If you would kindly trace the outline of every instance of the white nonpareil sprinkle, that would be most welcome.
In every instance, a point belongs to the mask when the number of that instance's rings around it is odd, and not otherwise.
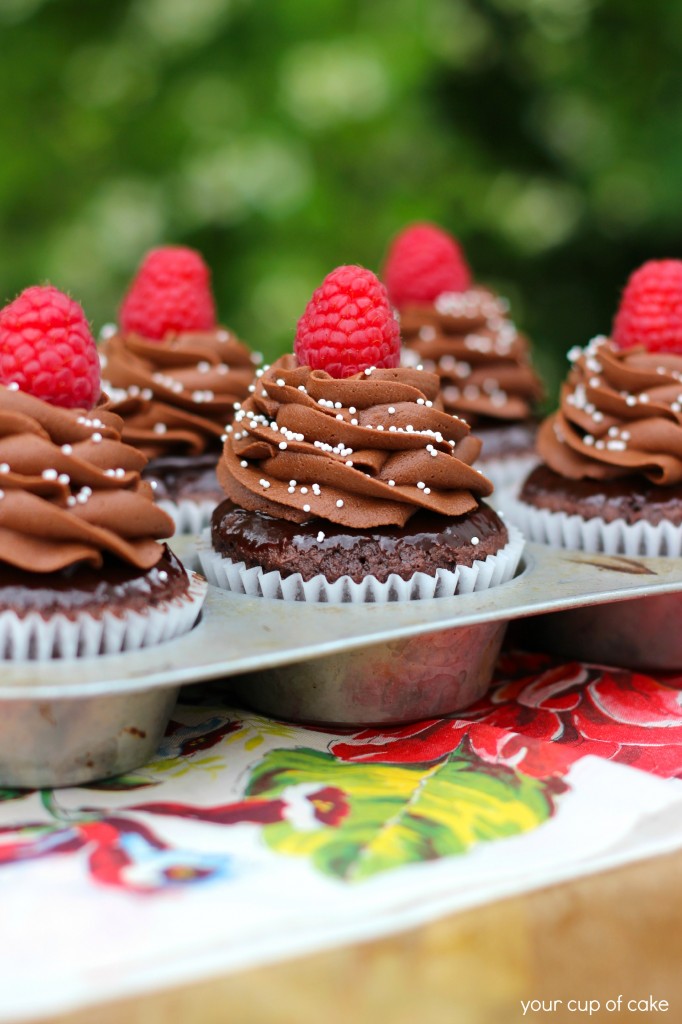
[[[247,468],[248,466],[248,461],[246,460],[241,460],[240,462],[240,466],[243,468]]]
[[[395,414],[396,411],[394,406],[389,406],[387,412],[388,410],[388,414]]]
[[[281,378],[277,378],[276,380],[276,384],[281,387],[285,386],[285,380]]]
[[[427,495],[431,493],[431,489],[429,487],[425,487],[424,490],[424,494]]]
[[[344,502],[342,499],[338,499],[336,502],[336,506],[337,508],[341,508],[344,506]]]
[[[477,536],[473,536],[471,539],[471,544],[475,546],[479,544],[480,542],[479,538]]]
[[[346,466],[352,468],[354,464],[352,460],[347,460],[345,463]]]
[[[356,407],[350,406],[348,410],[349,414],[352,415],[356,413]]]
[[[390,487],[394,487],[395,485],[395,480],[391,479],[389,479],[388,482],[388,486]]]
[[[153,428],[154,433],[159,435],[163,435],[167,432],[167,428],[166,424],[162,423],[156,423]]]
[[[7,389],[11,391],[18,391],[19,389],[19,384],[16,382],[11,382],[7,385]]]
[[[47,469],[42,472],[42,478],[49,481],[57,480],[58,474],[56,469]]]
[[[162,582],[166,582],[168,579],[168,573],[164,570],[160,570],[158,574],[159,580]]]
[[[289,481],[289,486],[294,487],[298,486],[297,485],[297,481],[293,479]]]
[[[154,480],[150,481],[152,489],[155,490],[156,490],[158,486],[158,482]]]
[[[73,450],[72,446],[68,444],[64,444],[61,448],[62,453],[66,455],[71,455]]]
[[[637,400],[634,396],[630,395],[625,399],[627,406],[631,407],[635,406],[637,404]]]
[[[64,485],[68,485],[70,482],[70,475],[63,473],[57,477],[58,482]]]
[[[268,489],[270,486],[270,482],[263,478],[262,477],[259,481],[260,484],[264,489]]]
[[[91,440],[95,443],[100,443],[103,439],[102,434],[98,432],[94,432],[91,436]]]
[[[419,481],[416,486],[417,486],[418,489],[424,489],[426,485],[425,484],[423,481]]]
[[[75,506],[77,502],[75,497],[74,496],[71,496],[67,497],[67,506],[71,507]]]
[[[306,487],[301,487],[301,494],[307,494],[308,492],[308,488]]]
[[[286,441],[281,441],[278,446],[280,450],[285,450],[289,447]]]
[[[425,404],[425,400],[422,398],[418,398],[415,402],[419,405],[423,405]]]
[[[319,531],[316,538],[318,543],[322,542],[325,538],[325,534],[323,531]]]
[[[311,508],[309,504],[304,504],[303,507],[303,511],[306,512],[310,512]]]

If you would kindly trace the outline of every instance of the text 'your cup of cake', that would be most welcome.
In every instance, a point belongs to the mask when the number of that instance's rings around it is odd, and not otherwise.
[[[440,407],[438,375],[400,364],[400,332],[386,290],[373,273],[359,266],[341,266],[329,274],[314,293],[298,324],[293,353],[258,371],[255,389],[234,418],[218,468],[218,477],[228,497],[215,511],[199,555],[209,581],[238,592],[291,600],[376,602],[446,596],[486,588],[510,579],[518,566],[523,542],[517,530],[508,528],[483,499],[492,493],[492,483],[473,465],[482,446],[465,421]]]
[[[197,533],[207,524],[214,507],[223,496],[215,472],[227,425],[233,421],[235,405],[246,397],[260,358],[218,322],[208,268],[197,252],[177,245],[149,251],[121,305],[118,327],[106,331],[102,349],[104,387],[113,400],[113,409],[123,420],[123,439],[141,450],[150,459],[143,476],[154,485],[156,499],[174,519],[178,533]]]
[[[537,426],[537,405],[543,394],[543,386],[531,363],[529,342],[510,319],[508,301],[472,281],[472,274],[458,243],[445,231],[430,223],[416,223],[402,230],[391,243],[382,274],[392,303],[399,310],[403,347],[403,362],[409,365],[420,364],[440,377],[442,402],[445,410],[466,420],[483,443],[478,462],[498,490],[519,482],[536,462],[535,437]]]
[[[0,658],[18,660],[92,656],[131,650],[166,640],[188,631],[197,619],[207,587],[186,570],[162,541],[173,533],[173,521],[154,503],[151,485],[141,478],[147,458],[121,439],[122,421],[108,407],[100,392],[100,372],[96,345],[80,305],[52,286],[28,288],[0,312]]]

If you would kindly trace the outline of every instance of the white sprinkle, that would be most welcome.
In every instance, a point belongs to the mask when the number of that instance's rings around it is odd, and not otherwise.
[[[76,499],[74,496],[70,496],[68,497],[67,498],[67,506],[72,507],[76,505]]]
[[[395,480],[390,479],[387,481],[389,487],[394,487],[395,485]]]
[[[160,570],[158,574],[159,580],[162,582],[166,582],[168,579],[168,573],[164,570]]]
[[[276,384],[281,387],[286,385],[285,384],[285,380],[281,378],[277,378],[276,380]]]
[[[388,408],[388,414],[395,414],[396,410],[395,411],[395,407],[392,406]]]
[[[344,502],[342,499],[338,499],[336,502],[336,506],[337,508],[341,508],[344,506]]]
[[[354,464],[352,460],[347,460],[345,463],[346,466],[352,468]]]
[[[103,439],[102,434],[98,432],[94,432],[91,436],[91,440],[95,443],[100,443]]]
[[[303,511],[306,512],[310,512],[311,508],[309,504],[304,504],[303,507]]]
[[[355,407],[351,406],[350,406],[348,410],[348,411],[350,415],[354,415],[356,412],[357,411]]]
[[[637,404],[637,400],[634,396],[630,395],[626,398],[626,403],[629,407],[633,407]]]
[[[121,479],[125,477],[126,471],[124,468],[120,467],[115,470],[115,477]]]
[[[266,489],[270,487],[270,482],[265,479],[261,478],[259,481],[260,485],[265,489]]]
[[[7,385],[8,390],[13,391],[18,391],[19,389],[19,384],[15,382],[12,382]]]
[[[233,403],[233,409],[237,412],[241,410],[241,403],[237,401]]]
[[[307,494],[308,492],[308,488],[306,487],[301,487],[301,494]]]
[[[153,428],[154,433],[161,435],[165,434],[167,432],[167,428],[166,424],[162,423],[156,423]]]
[[[343,418],[344,418],[342,413],[337,413],[335,417],[337,420],[341,420],[342,422]]]
[[[297,483],[297,481],[293,479],[289,481],[289,486],[292,487],[296,487]]]
[[[594,445],[594,443],[595,439],[594,439],[593,435],[587,434],[583,437],[583,441],[585,445],[590,446]]]
[[[431,489],[429,487],[425,487],[424,490],[424,494],[427,495],[431,493]]]
[[[471,544],[474,546],[478,545],[480,542],[479,538],[477,536],[473,536],[471,539]]]
[[[208,373],[211,368],[211,364],[208,362],[203,360],[198,362],[197,368],[200,373]]]
[[[358,425],[358,421],[356,418],[352,418],[354,419],[351,419],[351,425]]]
[[[426,400],[425,402],[425,406],[428,408],[432,408],[433,404],[434,403],[430,400]]]
[[[319,531],[317,535],[317,541],[318,543],[322,542],[325,538],[325,534],[323,531]]]
[[[70,476],[65,473],[61,473],[57,478],[58,482],[64,485],[68,485],[70,482]]]
[[[288,446],[288,445],[286,441],[281,441],[278,446],[280,450],[286,450]]]
[[[58,474],[56,469],[47,469],[42,472],[42,478],[49,481],[57,480]]]
[[[650,396],[646,393],[642,393],[639,397],[639,401],[644,404],[648,404],[650,400]]]
[[[334,401],[334,408],[336,409],[340,409],[342,408],[342,404],[340,401],[336,401],[335,403]]]
[[[287,488],[289,494],[291,494],[295,493],[295,488],[290,486]]]
[[[418,489],[424,489],[426,485],[425,484],[424,482],[420,481],[416,485]]]
[[[243,468],[247,468],[248,466],[248,461],[246,460],[241,460],[240,462],[240,466]]]
[[[64,444],[61,448],[62,453],[68,455],[72,454],[73,448],[72,450],[72,446],[68,444]]]
[[[150,481],[152,489],[155,490],[157,489],[158,485],[157,481],[153,480],[151,481]]]
[[[425,404],[425,400],[422,398],[418,398],[415,402],[419,405],[423,405]]]

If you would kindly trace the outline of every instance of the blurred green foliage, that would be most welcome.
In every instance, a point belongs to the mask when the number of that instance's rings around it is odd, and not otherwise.
[[[314,287],[335,264],[356,261],[379,270],[388,239],[407,221],[435,219],[461,239],[476,276],[509,295],[515,318],[534,340],[537,362],[555,390],[567,348],[609,328],[618,293],[631,269],[648,257],[681,254],[682,214],[682,4],[666,0],[314,0],[0,0],[0,295],[9,298],[29,283],[49,279],[82,301],[96,328],[115,317],[122,290],[147,247],[176,240],[198,247],[211,263],[222,320],[270,357],[289,347],[297,318]]]

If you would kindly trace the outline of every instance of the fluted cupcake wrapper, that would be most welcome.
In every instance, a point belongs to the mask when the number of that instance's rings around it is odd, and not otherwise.
[[[182,499],[178,502],[174,502],[167,499],[159,499],[156,504],[171,517],[175,524],[175,535],[184,534],[199,534],[204,528],[210,524],[212,514],[218,502],[207,500],[198,502],[187,499]]]
[[[625,555],[629,557],[680,557],[682,553],[682,527],[665,521],[655,525],[645,521],[629,524],[625,520],[619,519],[609,522],[597,517],[586,519],[579,515],[540,509],[515,499],[507,499],[502,505],[507,519],[521,529],[528,540],[560,548],[612,555]]]
[[[150,606],[142,612],[128,611],[119,614],[105,610],[100,617],[81,611],[73,619],[60,612],[45,618],[35,611],[21,617],[11,610],[0,613],[0,660],[23,661],[33,660],[42,661],[60,658],[82,658],[131,651],[164,642],[188,632],[197,621],[207,590],[207,583],[194,572],[188,572],[189,588],[185,595],[172,598],[158,606]]]
[[[247,568],[244,562],[235,562],[214,551],[211,546],[210,533],[207,529],[199,540],[198,555],[202,570],[213,585],[238,593],[275,599],[329,603],[381,603],[444,597],[484,590],[510,580],[516,572],[523,550],[524,540],[520,531],[511,525],[507,544],[492,556],[474,562],[471,567],[459,566],[454,571],[439,569],[434,577],[417,571],[408,581],[392,573],[384,583],[370,575],[357,584],[347,575],[332,583],[320,574],[307,581],[298,573],[284,577],[277,571],[266,572],[259,566]]]

